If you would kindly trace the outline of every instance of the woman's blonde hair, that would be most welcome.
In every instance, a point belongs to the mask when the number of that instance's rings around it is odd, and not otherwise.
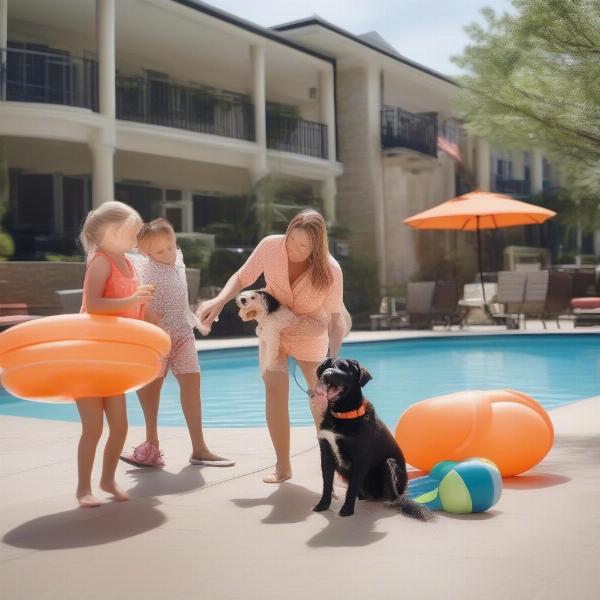
[[[312,247],[312,253],[309,259],[312,265],[312,269],[311,282],[314,287],[319,290],[325,289],[331,286],[333,282],[333,277],[329,265],[329,257],[330,257],[328,244],[327,227],[325,221],[321,214],[312,209],[306,209],[297,214],[289,223],[285,234],[286,239],[293,229],[299,228],[304,230],[309,237]]]
[[[143,251],[147,251],[150,249],[152,240],[155,236],[168,234],[175,236],[175,232],[173,226],[167,219],[161,217],[143,225],[137,237],[138,243],[138,248]]]
[[[140,226],[144,223],[138,212],[128,205],[118,201],[109,201],[102,204],[96,209],[90,211],[85,219],[80,236],[81,243],[86,254],[90,255],[99,245],[108,227],[112,225],[121,226],[128,222],[137,222]]]

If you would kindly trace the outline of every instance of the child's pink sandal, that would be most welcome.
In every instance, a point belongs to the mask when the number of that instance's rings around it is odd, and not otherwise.
[[[131,465],[143,467],[143,466],[156,467],[164,467],[165,463],[163,459],[163,452],[156,446],[150,442],[146,441],[134,448],[132,453],[121,455],[119,459]]]

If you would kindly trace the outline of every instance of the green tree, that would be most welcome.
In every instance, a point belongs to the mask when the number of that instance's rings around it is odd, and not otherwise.
[[[10,190],[8,163],[7,165],[5,150],[5,141],[0,138],[0,260],[6,259],[13,255],[14,251],[14,244],[11,236],[2,230],[2,222],[4,217],[8,210],[9,200],[9,188]]]
[[[593,185],[600,191],[599,163],[600,159],[600,7],[599,0],[512,0],[517,14],[496,15],[491,8],[482,9],[487,25],[471,24],[466,29],[473,42],[454,61],[468,72],[461,79],[460,110],[470,130],[493,142],[515,148],[539,147],[549,156],[560,157],[567,169],[576,166],[579,173],[586,171],[592,176],[585,186]]]

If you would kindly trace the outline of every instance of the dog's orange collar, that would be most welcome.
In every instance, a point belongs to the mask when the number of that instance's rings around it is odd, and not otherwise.
[[[364,415],[367,409],[368,405],[367,401],[363,400],[361,406],[357,409],[345,412],[332,412],[331,414],[335,417],[341,419],[352,419],[360,417]]]

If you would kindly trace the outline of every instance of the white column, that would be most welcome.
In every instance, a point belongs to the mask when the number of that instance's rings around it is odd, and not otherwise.
[[[490,191],[490,147],[488,142],[481,138],[477,138],[476,155],[477,153],[476,163],[477,186],[480,191]]]
[[[380,124],[381,98],[381,70],[371,67],[368,71],[368,89],[367,93],[368,103],[368,136],[367,143],[369,149],[373,196],[375,245],[379,271],[379,283],[384,289],[388,284],[388,272],[386,247],[387,241],[387,233],[386,224],[387,214],[384,190],[384,166],[381,145],[381,128]]]
[[[99,103],[100,113],[110,118],[115,118],[116,111],[115,84],[115,0],[96,0],[96,41],[99,66]]]
[[[92,207],[96,208],[104,202],[109,201],[114,199],[114,181],[113,164],[114,146],[100,143],[95,143],[90,146],[92,154],[93,168],[92,191]]]
[[[511,152],[512,164],[513,175],[513,179],[518,180],[525,180],[525,169],[524,152],[520,150],[515,150]]]
[[[259,180],[266,175],[268,171],[267,167],[266,152],[267,147],[266,142],[266,97],[265,50],[263,46],[255,45],[251,47],[251,58],[253,79],[252,80],[252,92],[251,94],[254,107],[254,113],[256,140],[258,148],[258,152],[254,169],[252,169],[252,176],[255,182]]]
[[[325,71],[320,71],[319,76],[320,118],[327,127],[327,159],[332,162],[336,161],[336,142],[334,89],[334,82],[333,65]]]
[[[542,154],[538,149],[534,149],[531,153],[530,173],[531,185],[531,193],[535,194],[543,192],[543,158]]]
[[[323,202],[324,219],[329,223],[335,221],[335,205],[337,188],[336,185],[336,181],[334,176],[330,176],[321,183],[321,195]]]
[[[7,24],[8,12],[8,0],[0,0],[0,48],[6,49],[8,44]],[[0,100],[4,100],[6,97],[6,68],[7,54],[5,50],[0,52],[0,67],[2,75],[2,80],[0,92]]]
[[[183,232],[187,233],[191,233],[194,231],[193,226],[193,193],[187,190],[182,192],[182,200],[184,205],[183,214]]]

